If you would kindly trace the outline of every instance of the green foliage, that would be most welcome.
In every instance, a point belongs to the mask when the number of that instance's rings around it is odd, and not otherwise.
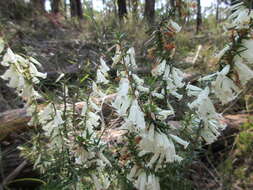
[[[252,156],[253,152],[253,124],[251,118],[249,122],[242,125],[240,131],[238,135],[236,135],[234,147],[231,151],[228,157],[224,162],[225,163],[220,164],[220,173],[222,174],[223,178],[223,184],[226,190],[227,189],[232,189],[237,186],[241,188],[246,190],[250,190],[253,184],[252,182],[253,176],[253,169],[252,171],[253,160]]]

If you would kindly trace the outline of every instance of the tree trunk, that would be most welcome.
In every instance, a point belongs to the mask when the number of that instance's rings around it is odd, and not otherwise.
[[[153,24],[154,23],[155,15],[155,0],[145,0],[145,4],[144,17],[149,24]]]
[[[72,17],[78,17],[79,19],[83,19],[83,13],[81,0],[70,0],[71,18]]]
[[[217,2],[216,7],[216,26],[219,22],[219,10],[220,0],[217,0],[216,4]]]
[[[59,0],[52,0],[51,3],[52,12],[55,14],[59,13],[60,11],[60,5],[61,1]]]
[[[117,0],[118,6],[118,15],[120,20],[123,20],[124,16],[128,15],[127,14],[126,0]]]
[[[35,11],[44,12],[45,10],[45,0],[32,0],[31,2],[33,7]]]
[[[132,4],[133,10],[132,9],[133,13],[133,17],[136,22],[138,19],[138,0],[132,0]]]
[[[169,1],[170,3],[170,9],[173,15],[175,16],[176,7],[175,2],[175,0],[171,0]]]
[[[197,13],[196,28],[196,33],[198,34],[201,28],[202,22],[201,6],[201,4],[200,0],[197,0]]]
[[[178,16],[179,20],[181,20],[182,14],[182,1],[181,0],[177,0],[176,3],[176,7],[178,12]]]

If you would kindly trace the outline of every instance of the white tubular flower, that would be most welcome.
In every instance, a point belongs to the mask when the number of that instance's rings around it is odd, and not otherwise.
[[[61,128],[61,125],[65,122],[62,119],[61,115],[61,111],[57,110],[56,110],[55,114],[54,112],[52,113],[51,111],[51,119],[52,119],[51,121],[47,121],[47,123],[46,123],[42,126],[42,130],[43,129],[46,136],[51,137],[55,137],[59,135],[59,128]]]
[[[112,105],[117,111],[121,116],[125,116],[127,111],[131,104],[131,100],[132,101],[130,97],[128,96],[117,96],[115,100]]]
[[[130,47],[126,53],[127,53],[127,54],[124,59],[126,64],[132,69],[137,69],[137,67],[135,59],[135,51],[133,47],[131,47],[131,49]]]
[[[160,190],[159,178],[152,174],[150,174],[149,176],[148,174],[147,189],[148,190]]]
[[[223,71],[218,72],[216,80],[212,83],[214,92],[215,92],[216,98],[217,96],[222,103],[223,104],[225,104],[231,101],[236,98],[240,90],[234,83],[231,79],[226,76],[228,74],[230,67],[230,65],[226,65],[222,70]]]
[[[204,90],[196,86],[189,84],[186,86],[187,94],[189,96],[198,96],[199,95],[201,91],[202,91]]]
[[[161,76],[165,71],[166,65],[166,61],[164,60],[153,69],[152,70],[151,72],[153,76]]]
[[[240,81],[242,85],[246,85],[247,82],[253,78],[253,72],[247,65],[242,63],[243,62],[242,58],[241,58],[238,56],[237,55],[234,59],[235,67],[235,69],[237,73],[239,76]]]
[[[201,79],[198,79],[199,82],[204,81],[209,81],[214,79],[214,78],[217,74],[217,72],[212,74],[199,78]]]
[[[209,88],[207,87],[203,90],[201,91],[203,92],[200,92],[196,100],[189,104],[187,105],[192,109],[197,108],[202,104],[203,104],[208,97],[209,93]]]
[[[135,124],[139,131],[140,130],[144,130],[146,127],[145,121],[144,114],[141,110],[139,106],[138,102],[135,98],[132,102],[129,112],[128,120],[132,122],[134,124]]]
[[[47,76],[47,75],[48,74],[39,72],[35,66],[36,65],[34,65],[31,63],[29,64],[30,66],[29,70],[30,68],[30,72],[32,79],[33,83],[37,84],[38,83],[40,82],[38,78],[37,77],[45,79]]]
[[[111,167],[112,167],[111,163],[110,162],[104,155],[101,150],[98,154],[98,158],[102,160],[105,164]]]
[[[88,118],[86,122],[86,126],[90,134],[92,133],[94,128],[98,127],[100,123],[99,124],[100,117],[96,114],[90,111],[89,113],[88,111]]]
[[[90,97],[89,101],[89,105],[91,109],[97,113],[97,112],[101,111],[102,108],[100,107],[95,103],[94,103],[92,99]]]
[[[139,190],[160,190],[160,186],[158,177],[154,176],[156,175],[151,174],[147,175],[146,172],[142,171],[138,177],[137,182],[136,180],[135,187]]]
[[[4,41],[0,36],[0,52],[1,54],[4,49],[4,45],[5,47],[4,42]]]
[[[102,58],[101,56],[100,61],[100,65],[101,63],[100,68],[101,72],[105,74],[106,73],[111,69],[106,65],[106,63]]]
[[[142,172],[138,177],[138,179],[137,179],[135,187],[139,190],[148,190],[146,188],[147,180],[147,176],[145,172]]]
[[[104,73],[103,74],[99,68],[97,71],[97,81],[95,82],[100,83],[108,84],[109,81],[105,78]]]
[[[251,13],[250,9],[246,8],[243,2],[240,2],[230,7],[230,9],[232,13],[229,17],[228,19],[229,19],[231,23],[230,22],[230,27],[233,28],[238,29],[242,29],[249,28],[250,19],[252,18],[252,11]]]
[[[81,112],[81,116],[85,116],[87,113],[88,107],[87,102],[84,102]]]
[[[11,50],[12,49],[7,49],[7,51],[5,55],[1,64],[4,66],[8,66],[9,67],[6,71],[1,77],[5,80],[9,80],[8,86],[14,88],[17,92],[19,94],[25,99],[27,100],[27,104],[29,104],[33,98],[37,98],[41,96],[36,92],[32,84],[36,84],[39,83],[39,78],[46,78],[46,74],[39,72],[31,60],[32,59],[26,59],[19,55],[14,54]]]
[[[221,121],[222,116],[215,111],[215,108],[213,104],[208,96],[209,95],[209,91],[208,87],[201,92],[196,100],[190,104],[189,103],[189,107],[192,109],[197,109],[196,112],[199,118],[203,121],[204,125],[204,127],[200,132],[201,135],[207,143],[211,143],[215,141],[220,134],[219,130],[220,131],[225,129],[226,125],[222,124]],[[200,120],[198,123],[201,122]]]
[[[92,90],[92,95],[96,97],[103,98],[107,95],[105,94],[100,90],[95,82],[92,82],[92,88],[93,92]]]
[[[108,75],[107,73],[110,69],[109,68],[106,64],[104,60],[101,58],[100,59],[100,65],[98,70],[97,71],[97,81],[95,82],[100,83],[108,84],[109,81],[106,79],[107,74]]]
[[[51,103],[47,105],[44,109],[40,111],[38,117],[39,115],[39,121],[42,125],[46,124],[50,119],[51,121],[52,113],[54,113],[54,108],[52,103]]]
[[[135,74],[132,74],[132,76],[137,85],[143,85],[144,84],[144,80],[140,78]]]
[[[115,100],[112,104],[112,105],[117,111],[121,116],[124,116],[126,113],[131,103],[132,100],[129,95],[128,97],[129,86],[129,82],[127,78],[122,78],[120,82],[119,89],[118,87],[117,95]]]
[[[180,70],[174,67],[172,69],[172,76],[175,84],[177,88],[181,88],[186,84],[183,82],[184,78],[184,73]]]
[[[184,146],[185,150],[188,146],[189,144],[190,143],[186,141],[175,135],[170,134],[170,137],[178,143]]]
[[[8,48],[7,51],[3,57],[3,62],[2,60],[1,65],[5,66],[9,66],[11,62],[12,63],[16,63],[17,61],[16,56],[10,48]]]
[[[184,96],[180,94],[175,91],[172,91],[171,94],[172,95],[176,97],[177,98],[179,99],[177,100],[181,100],[183,97]]]
[[[126,78],[122,78],[120,82],[119,88],[117,94],[119,96],[126,96],[128,94],[129,88],[129,80]]]
[[[128,179],[132,181],[135,176],[136,176],[138,168],[140,168],[136,165],[134,165],[130,172],[127,176]]]
[[[240,53],[241,57],[243,57],[248,63],[253,64],[253,54],[252,56],[253,48],[253,40],[251,39],[249,40],[244,40],[242,41],[242,45],[243,47],[238,50]]]
[[[164,95],[160,93],[155,92],[151,92],[151,94],[152,96],[157,98],[160,99],[164,99]]]
[[[168,117],[169,116],[174,115],[175,114],[173,109],[171,110],[163,110],[159,108],[157,110],[157,118],[162,121],[166,120]]]
[[[97,177],[93,172],[91,175],[95,186],[96,190],[102,190],[103,189],[101,184]]]
[[[137,88],[140,92],[143,92],[148,93],[149,92],[149,88],[142,86],[138,85]]]
[[[10,65],[9,69],[7,70],[6,71],[1,77],[3,80],[9,80],[9,83],[7,85],[12,88],[14,88],[20,90],[21,90],[25,83],[25,80],[22,74],[21,76],[17,71],[15,66],[14,65]]]
[[[170,19],[170,24],[173,29],[176,33],[180,32],[182,27],[181,27],[175,22],[171,20]]]
[[[168,138],[166,134],[154,131],[154,127],[152,124],[147,132],[146,130],[142,135],[142,138],[139,144],[139,149],[141,150],[138,155],[143,156],[149,153],[153,153],[154,154],[151,158],[147,166],[148,167],[153,167],[154,163],[156,163],[157,161],[156,168],[160,168],[165,159],[165,162],[170,162],[179,161],[183,159],[177,155],[176,154],[175,148],[173,142]]]
[[[225,46],[225,48],[224,48],[217,54],[214,56],[219,60],[229,49],[230,51],[230,48],[231,42],[230,44]]]
[[[207,144],[210,144],[217,140],[220,135],[220,131],[224,130],[226,128],[226,124],[221,122],[219,119],[222,117],[220,116],[215,119],[211,119],[204,122],[204,126],[202,130],[201,128],[200,134],[204,140],[205,140]]]

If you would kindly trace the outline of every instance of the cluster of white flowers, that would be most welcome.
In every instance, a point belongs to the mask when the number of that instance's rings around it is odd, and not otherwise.
[[[40,66],[41,66],[39,62],[33,58],[26,58],[20,55],[13,53],[13,51],[9,48],[8,48],[5,54],[1,63],[2,66],[8,67],[8,68],[5,73],[1,76],[2,79],[10,81],[8,83],[9,88],[10,87],[16,89],[16,92],[22,97],[29,103],[32,99],[40,97],[39,93],[34,89],[34,84],[38,84],[40,82],[39,78],[46,78],[46,74],[42,73],[38,71],[35,65]]]
[[[166,83],[166,89],[168,92],[170,94],[174,96],[180,100],[181,98],[182,100],[183,95],[180,94],[176,91],[179,89],[185,86],[185,83],[183,82],[184,78],[184,73],[180,70],[178,68],[172,67],[164,60],[159,64],[152,70],[152,74],[157,77],[161,76],[163,81],[161,82],[165,81]],[[164,96],[165,91],[163,89],[162,94]]]
[[[155,190],[160,189],[159,178],[153,174],[148,174],[145,172],[145,168],[149,168],[155,171],[162,167],[166,163],[181,161],[183,158],[176,154],[176,150],[174,142],[181,144],[186,148],[189,143],[169,131],[163,132],[157,127],[149,122],[146,121],[146,114],[143,108],[143,103],[140,98],[142,94],[151,94],[151,97],[160,99],[164,98],[166,93],[181,99],[183,96],[177,93],[177,89],[184,87],[185,85],[183,81],[183,72],[176,68],[170,66],[164,61],[157,65],[157,67],[152,70],[153,75],[158,78],[162,78],[162,82],[157,85],[159,86],[163,86],[163,82],[166,82],[166,88],[161,87],[150,93],[150,88],[145,87],[144,80],[130,71],[136,69],[136,65],[134,55],[134,49],[130,48],[127,52],[127,59],[123,55],[125,67],[126,66],[129,73],[121,72],[121,78],[116,97],[112,105],[116,110],[117,112],[124,120],[121,128],[130,132],[129,133],[133,132],[136,136],[140,138],[140,142],[137,145],[139,154],[134,156],[143,157],[148,156],[146,165],[143,166],[144,168],[133,167],[128,177],[133,181],[136,187],[141,190],[147,190],[145,189]],[[154,120],[159,120],[167,126],[166,120],[170,115],[174,115],[174,110],[168,102],[168,109],[162,109],[156,106],[156,111],[152,113]],[[119,50],[117,55],[120,57]]]
[[[228,28],[239,29],[246,29],[250,27],[250,22],[253,17],[253,14],[251,10],[245,6],[244,2],[239,2],[234,5],[228,8],[230,9],[227,9],[233,13],[229,16],[228,21],[229,21],[227,26]]]

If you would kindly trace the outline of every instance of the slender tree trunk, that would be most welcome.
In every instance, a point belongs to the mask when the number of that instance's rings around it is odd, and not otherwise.
[[[76,17],[77,16],[76,7],[76,0],[70,0],[70,9],[71,17]]]
[[[175,16],[176,7],[175,0],[170,0],[170,8],[173,15]]]
[[[132,9],[133,13],[133,17],[136,22],[138,19],[138,0],[132,0],[132,4],[133,10]]]
[[[34,9],[35,10],[40,12],[44,12],[45,10],[45,0],[32,0],[31,2]]]
[[[78,17],[80,19],[84,18],[83,17],[83,13],[81,0],[70,0],[70,7],[71,13],[71,17]]]
[[[123,19],[127,14],[126,0],[117,0],[118,6],[118,15],[120,20],[124,20]]]
[[[196,33],[199,33],[200,29],[201,29],[202,21],[201,7],[201,3],[200,0],[197,0],[197,13],[196,28]]]
[[[179,20],[181,20],[182,16],[182,1],[181,0],[177,0],[176,3],[176,5],[178,13]]]
[[[77,4],[77,15],[79,19],[83,19],[83,12],[81,0],[76,0]]]
[[[217,2],[216,7],[216,26],[219,22],[219,10],[220,0],[217,0],[216,4]]]
[[[56,14],[60,12],[60,5],[61,1],[59,0],[52,0],[51,3],[52,12]]]
[[[145,4],[144,17],[149,24],[153,24],[155,19],[155,0],[145,0]]]

